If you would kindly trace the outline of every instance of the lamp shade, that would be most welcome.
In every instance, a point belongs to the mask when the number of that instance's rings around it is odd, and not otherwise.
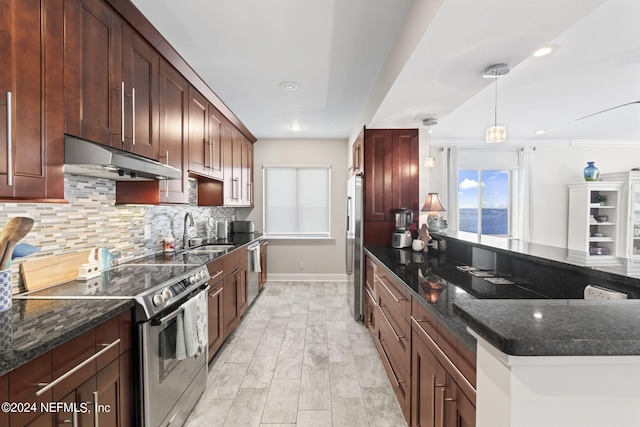
[[[429,193],[425,202],[421,210],[421,211],[440,212],[447,211],[440,200],[438,193]]]

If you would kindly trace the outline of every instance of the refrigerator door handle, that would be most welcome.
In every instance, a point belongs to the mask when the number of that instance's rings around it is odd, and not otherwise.
[[[346,232],[345,241],[345,257],[346,271],[347,275],[353,275],[353,244],[350,238],[350,227],[352,211],[352,199],[349,195],[347,198]]]

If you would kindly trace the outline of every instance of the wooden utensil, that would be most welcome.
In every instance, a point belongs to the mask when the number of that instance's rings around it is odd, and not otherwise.
[[[0,261],[0,270],[5,270],[7,266],[16,245],[20,240],[26,236],[33,226],[34,221],[32,218],[24,217],[15,217],[10,219],[0,233],[0,251],[3,255]]]

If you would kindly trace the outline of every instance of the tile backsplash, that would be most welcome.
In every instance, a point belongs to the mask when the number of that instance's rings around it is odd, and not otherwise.
[[[215,227],[209,227],[209,217],[215,220],[234,220],[236,212],[234,208],[224,207],[197,207],[197,181],[190,181],[190,204],[171,206],[115,206],[115,181],[97,178],[65,174],[65,198],[69,204],[29,203],[0,203],[0,227],[4,226],[8,218],[19,216],[34,218],[34,227],[22,241],[40,248],[40,252],[24,259],[79,251],[96,247],[107,247],[112,252],[120,252],[124,261],[161,251],[163,238],[171,230],[176,241],[177,248],[181,246],[185,213],[191,212],[197,226],[186,229],[190,237],[215,237]],[[12,287],[14,293],[24,291],[19,271],[20,259],[16,259],[12,265]],[[145,240],[145,225],[149,233]]]

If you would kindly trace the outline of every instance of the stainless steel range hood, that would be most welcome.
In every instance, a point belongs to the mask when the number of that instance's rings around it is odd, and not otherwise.
[[[90,142],[73,136],[65,135],[65,159],[64,172],[73,174],[97,177],[120,181],[141,181],[175,179],[182,179],[182,173],[179,169],[127,152],[103,145]]]

